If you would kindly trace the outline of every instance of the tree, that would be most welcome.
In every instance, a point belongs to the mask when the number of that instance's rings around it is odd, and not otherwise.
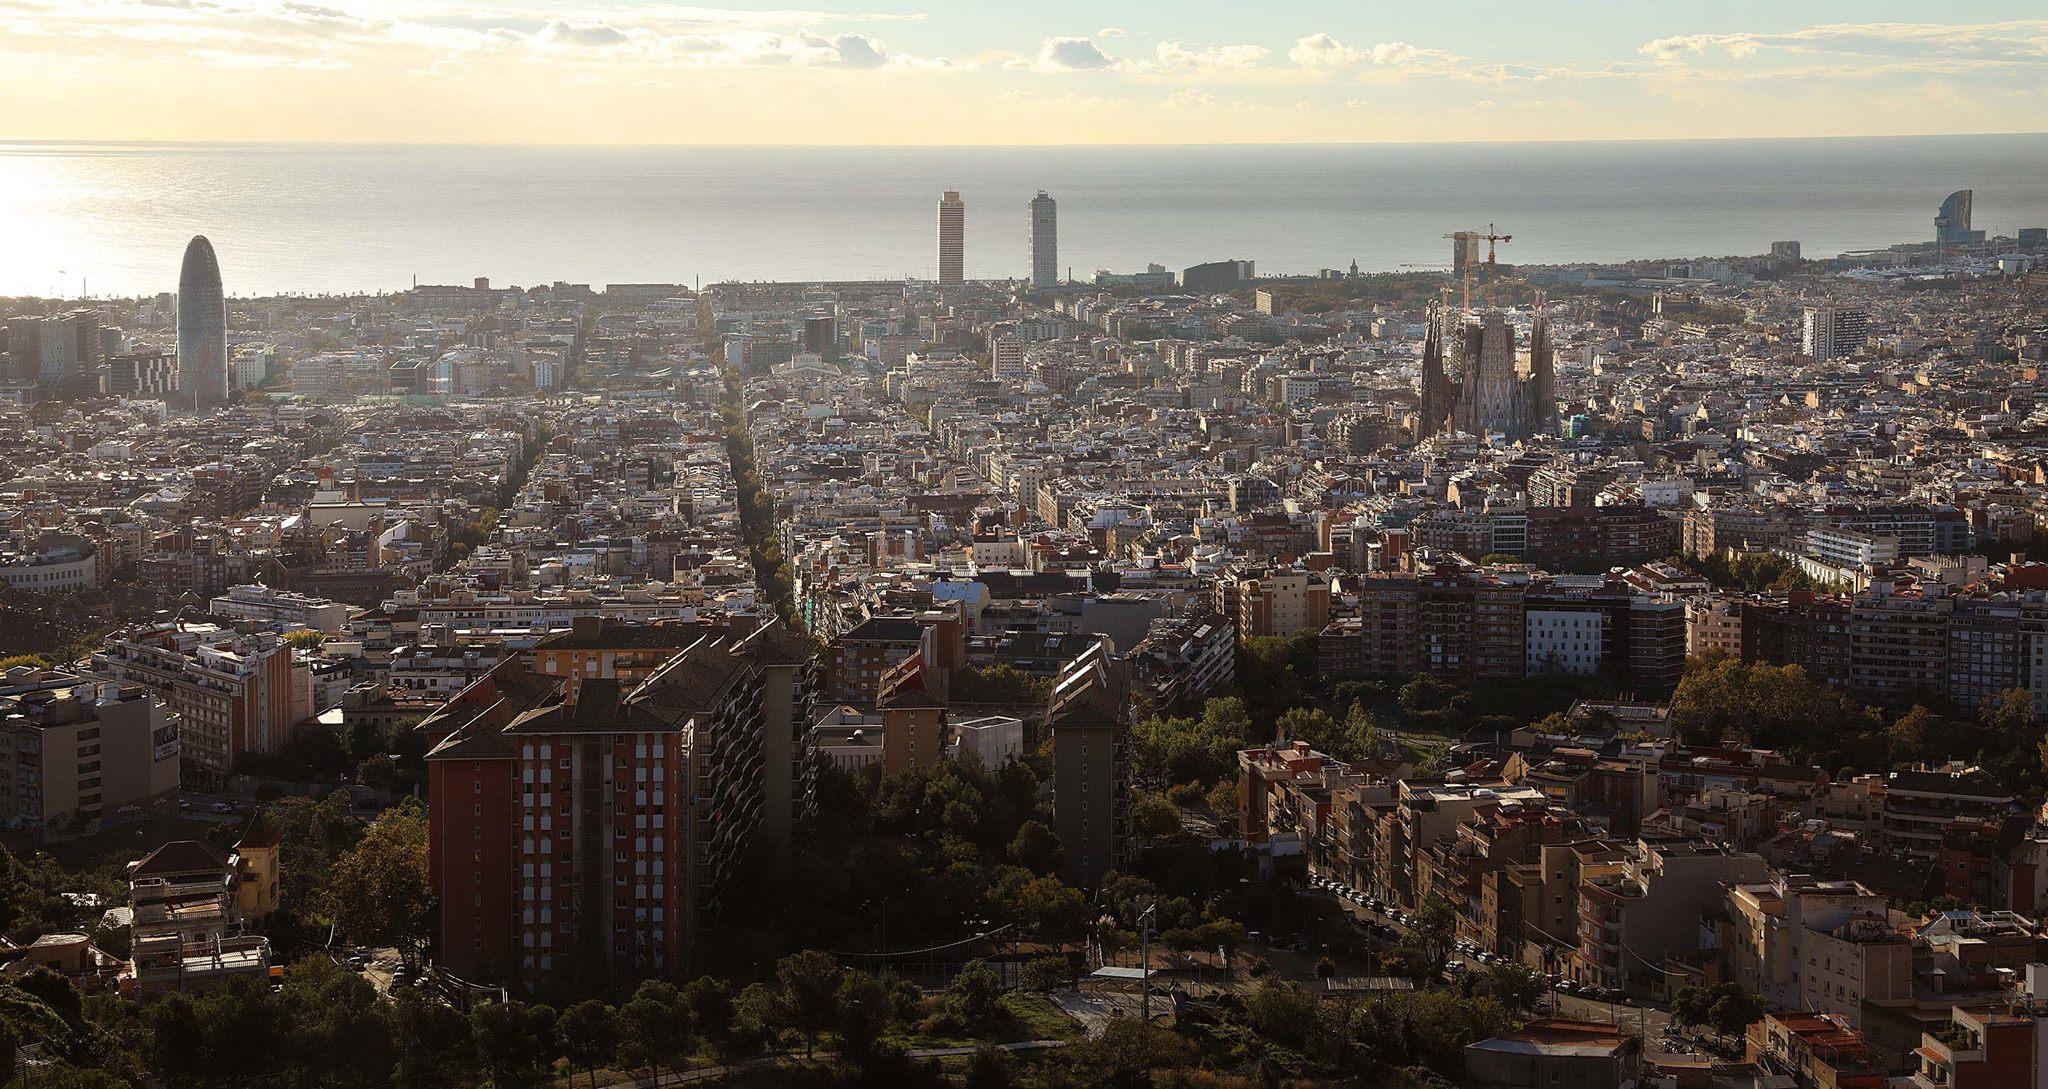
[[[416,800],[409,800],[383,813],[358,843],[337,859],[327,886],[327,906],[337,925],[354,940],[368,944],[392,944],[409,958],[431,936],[435,913],[435,902],[428,874],[427,821],[425,807]]]
[[[1260,983],[1246,1000],[1245,1011],[1249,1021],[1262,1037],[1278,1041],[1292,1048],[1300,1049],[1306,1042],[1316,1022],[1317,1001],[1314,995],[1297,985],[1269,979]]]
[[[470,1023],[460,1012],[439,1002],[424,1000],[414,989],[398,992],[392,1004],[394,1045],[397,1051],[397,1080],[401,1085],[430,1084],[451,1072],[465,1076],[474,1070],[476,1057]]]
[[[1870,766],[1887,752],[1881,719],[1874,710],[1856,705],[1807,675],[1800,665],[1775,666],[1768,663],[1723,659],[1702,662],[1689,670],[1674,693],[1672,719],[1676,732],[1692,743],[1713,744],[1731,736],[1757,746],[1787,751],[1798,759],[1821,763],[1827,767]]]
[[[1024,822],[1010,842],[1006,852],[1011,861],[1037,874],[1049,874],[1059,868],[1063,855],[1061,846],[1055,833],[1044,822],[1034,819]]]
[[[565,1056],[573,1067],[584,1068],[589,1076],[592,1089],[596,1087],[595,1068],[610,1059],[618,1049],[620,1033],[619,1015],[613,1007],[593,997],[575,1004],[562,1012],[559,1023],[559,1032]]]
[[[147,1045],[143,1057],[148,1068],[160,1074],[170,1086],[184,1085],[205,1072],[204,1036],[191,1001],[185,994],[171,994],[144,1008]]]
[[[282,640],[285,644],[293,648],[310,650],[317,649],[322,645],[325,639],[325,633],[315,630],[303,629],[287,633]]]
[[[1244,830],[1239,827],[1241,820],[1237,783],[1227,780],[1220,781],[1208,792],[1205,801],[1215,819],[1219,835],[1229,837],[1243,834]]]
[[[1463,689],[1425,673],[1419,673],[1403,686],[1398,693],[1398,703],[1402,713],[1424,724],[1439,728],[1448,726],[1456,717],[1470,697]]]
[[[779,988],[780,1007],[786,1022],[804,1037],[806,1058],[813,1056],[817,1036],[833,1026],[837,1013],[837,993],[843,972],[828,954],[813,949],[783,957],[777,962],[775,975]]]
[[[1721,1033],[1730,1037],[1741,1035],[1749,1025],[1763,1018],[1769,1007],[1760,997],[1731,984],[1723,984],[1731,989],[1717,998],[1708,1012],[1709,1022]]]
[[[842,977],[834,997],[838,1030],[843,1052],[857,1062],[866,1062],[876,1054],[877,1046],[893,1018],[894,1000],[888,985],[872,974],[864,971],[848,971]]]
[[[1012,1089],[1016,1084],[1014,1062],[1006,1051],[992,1045],[983,1045],[969,1056],[964,1077],[964,1089]]]
[[[972,1030],[985,1030],[997,1020],[1000,1014],[1001,980],[985,961],[975,960],[963,966],[950,982],[945,993],[945,1001],[965,1026]]]
[[[1014,901],[1014,910],[1027,927],[1039,936],[1059,941],[1071,940],[1083,936],[1089,921],[1089,903],[1084,894],[1053,877],[1039,877],[1024,885]]]
[[[1763,1000],[1733,982],[1708,986],[1688,985],[1673,996],[1671,1010],[1673,1019],[1682,1024],[1707,1026],[1726,1035],[1738,1035],[1750,1024],[1762,1018],[1768,1009]]]
[[[701,975],[682,988],[682,999],[688,1008],[690,1019],[695,1029],[713,1043],[720,1043],[730,1034],[734,1015],[734,1001],[729,985],[723,980]]]
[[[471,1024],[478,1052],[493,1085],[519,1084],[541,1064],[552,1057],[556,1047],[557,1016],[554,1008],[544,1005],[527,1005],[516,1001],[475,1006],[471,1014]]]
[[[1244,700],[1233,697],[1207,700],[1200,717],[1150,717],[1140,720],[1133,729],[1133,745],[1139,775],[1148,782],[1172,784],[1206,784],[1231,776],[1236,768],[1236,753],[1252,744],[1254,727]]]
[[[619,1008],[619,1027],[622,1057],[635,1066],[650,1068],[655,1085],[659,1089],[663,1067],[691,1050],[691,1008],[682,991],[662,980],[646,980],[639,985],[632,998]]]
[[[1023,966],[1020,982],[1023,990],[1046,993],[1064,988],[1072,979],[1072,967],[1065,957],[1043,956],[1033,958]]]
[[[1151,1071],[1158,1069],[1172,1069],[1187,1065],[1193,1060],[1193,1046],[1175,1033],[1159,1025],[1131,1019],[1111,1021],[1100,1036],[1084,1040],[1065,1049],[1065,1057],[1087,1084],[1111,1086],[1117,1089],[1143,1089],[1151,1084]]]
[[[1148,840],[1163,839],[1179,834],[1183,828],[1179,809],[1163,798],[1154,794],[1141,794],[1133,805],[1132,814],[1132,828],[1140,838]]]
[[[1548,990],[1546,981],[1529,967],[1518,963],[1509,962],[1480,967],[1463,975],[1460,981],[1460,992],[1467,998],[1490,998],[1511,1012],[1525,1012],[1534,1009]]]

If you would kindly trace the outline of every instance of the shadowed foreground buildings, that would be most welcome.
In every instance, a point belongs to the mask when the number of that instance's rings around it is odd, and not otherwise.
[[[530,652],[509,658],[420,725],[441,740],[429,755],[430,876],[440,904],[439,962],[462,976],[514,980],[581,962],[627,978],[677,976],[686,970],[744,855],[786,830],[811,801],[802,745],[813,693],[813,649],[777,626],[755,629],[739,618],[731,626],[582,624]],[[642,672],[651,655],[662,664]]]

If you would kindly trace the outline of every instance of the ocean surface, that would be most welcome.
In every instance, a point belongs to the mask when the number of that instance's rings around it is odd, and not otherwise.
[[[1953,189],[1975,189],[1975,226],[1995,233],[2048,224],[2048,135],[1803,140],[1525,144],[1002,148],[620,148],[0,143],[0,294],[143,294],[174,290],[183,247],[193,233],[212,238],[230,294],[372,292],[490,277],[494,284],[932,276],[936,201],[942,189],[959,189],[968,203],[967,268],[970,278],[1024,276],[1028,267],[1026,202],[1042,187],[1059,200],[1060,264],[1078,275],[1249,257],[1267,274],[1358,264],[1369,271],[1448,262],[1446,232],[1493,223],[1512,236],[1500,259],[1528,263],[1757,254],[1775,240],[1799,239],[1810,257],[1930,238],[1936,205]]]

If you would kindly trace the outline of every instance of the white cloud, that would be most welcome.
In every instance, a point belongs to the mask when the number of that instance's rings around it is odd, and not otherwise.
[[[1380,65],[1407,65],[1422,55],[1422,51],[1406,42],[1396,41],[1375,45],[1371,51],[1371,58],[1374,63]]]
[[[1643,43],[1638,52],[1662,65],[1676,65],[1694,59],[1708,59],[1719,53],[1740,61],[1771,51],[1795,58],[1860,58],[1875,62],[1879,71],[1929,71],[2048,70],[2048,19],[2016,19],[1985,23],[1923,23],[1889,22],[1820,24],[1784,33],[1740,32],[1665,36]]]
[[[1141,65],[1142,70],[1161,74],[1182,75],[1248,71],[1258,67],[1269,51],[1255,45],[1229,45],[1205,48],[1190,48],[1175,40],[1159,42],[1152,60]]]
[[[1098,30],[1096,36],[1101,38],[1110,39],[1117,38],[1125,36],[1126,32],[1123,28],[1112,26]]]
[[[1219,100],[1212,95],[1193,88],[1187,88],[1168,96],[1162,104],[1170,108],[1202,109],[1215,107]]]
[[[409,73],[449,74],[457,57],[489,56],[557,62],[638,60],[647,63],[810,66],[858,69],[963,67],[948,61],[894,55],[876,37],[827,27],[904,18],[885,14],[737,10],[630,3],[530,8],[461,2],[392,5],[376,0],[348,0],[340,8],[293,0],[0,0],[0,45],[17,36],[6,16],[20,12],[27,23],[51,29],[73,55],[125,58],[145,63],[164,59],[166,53],[131,43],[177,43],[189,46],[188,57],[205,64],[250,67],[384,67]]]
[[[1328,68],[1354,65],[1364,59],[1366,55],[1364,51],[1345,44],[1326,32],[1318,32],[1298,39],[1289,51],[1289,59],[1298,66]]]
[[[1044,71],[1072,72],[1109,70],[1119,67],[1121,63],[1118,59],[1107,54],[1088,37],[1051,37],[1045,39],[1036,58],[1020,58],[1006,66],[1032,68]]]

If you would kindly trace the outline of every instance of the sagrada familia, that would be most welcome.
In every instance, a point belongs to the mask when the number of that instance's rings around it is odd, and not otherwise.
[[[1480,437],[1498,433],[1513,442],[1541,434],[1556,435],[1558,426],[1554,358],[1547,320],[1541,313],[1534,319],[1527,354],[1517,353],[1514,331],[1501,311],[1492,308],[1481,314],[1441,304],[1432,306],[1422,365],[1422,396],[1417,441],[1452,430]]]

